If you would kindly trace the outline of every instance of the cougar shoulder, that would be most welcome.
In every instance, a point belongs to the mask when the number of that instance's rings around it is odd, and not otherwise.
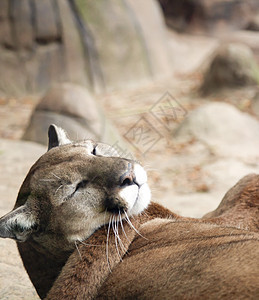
[[[0,237],[16,239],[25,267],[40,297],[48,299],[173,299],[255,299],[259,293],[259,267],[258,208],[258,175],[251,175],[250,180],[241,181],[241,190],[237,186],[226,195],[218,209],[202,219],[194,219],[181,217],[161,206],[150,201],[151,195],[145,170],[138,162],[120,157],[111,146],[89,140],[78,142],[71,142],[62,129],[52,125],[49,129],[49,149],[31,168],[20,189],[14,209],[0,220]],[[246,216],[241,219],[242,213]]]

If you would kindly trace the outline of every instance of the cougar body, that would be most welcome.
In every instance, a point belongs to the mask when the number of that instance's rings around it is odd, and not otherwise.
[[[151,201],[151,195],[145,171],[138,162],[120,157],[112,147],[89,140],[74,143],[69,140],[63,130],[53,125],[49,128],[49,149],[31,168],[20,189],[14,209],[9,213],[0,219],[0,237],[15,239],[25,267],[40,297],[47,299],[257,299],[259,292],[259,235],[258,231],[259,199],[259,175],[248,175],[227,193],[218,209],[200,219],[184,218]]]

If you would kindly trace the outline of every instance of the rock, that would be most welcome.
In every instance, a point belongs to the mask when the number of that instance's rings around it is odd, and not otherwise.
[[[237,0],[216,0],[212,1],[208,0],[176,0],[172,1],[164,0],[159,0],[165,16],[168,25],[174,29],[179,31],[198,32],[214,32],[218,30],[233,30],[242,29],[246,27],[252,17],[258,12],[259,6],[259,2],[252,0],[241,1]]]
[[[57,14],[55,14],[55,8],[53,5],[54,3],[50,0],[47,0],[43,1],[35,1],[35,16],[36,27],[35,32],[36,36],[35,37],[37,42],[45,44],[51,41],[53,42],[56,41],[60,41],[61,39],[61,26],[60,21]]]
[[[0,94],[6,96],[43,95],[54,83],[70,82],[84,86],[95,92],[139,86],[154,79],[169,76],[172,72],[169,45],[167,44],[166,31],[161,11],[155,0],[144,0],[140,2],[129,0],[96,1],[88,0],[84,1],[54,0],[39,1],[23,0],[2,0],[0,4],[0,68],[6,72],[0,72]]]
[[[59,0],[57,2],[57,12],[59,12],[62,31],[62,41],[65,49],[66,50],[62,52],[64,56],[65,65],[65,69],[67,76],[66,81],[74,83],[83,85],[90,88],[91,84],[91,77],[85,72],[85,68],[87,65],[85,58],[85,50],[82,41],[81,33],[78,29],[78,26],[75,20],[75,17],[71,8],[69,1]]]
[[[33,93],[40,93],[44,91],[48,87],[52,84],[68,80],[69,77],[67,71],[64,66],[65,61],[65,57],[63,52],[61,51],[59,43],[51,43],[51,46],[45,45],[41,45],[37,52],[37,55],[27,62],[26,76],[22,76],[26,82],[24,92],[28,94]],[[37,70],[37,74],[35,74],[35,70]],[[81,82],[85,82],[83,78]]]
[[[0,38],[0,68],[5,71],[0,74],[0,93],[5,96],[13,96],[17,97],[32,94],[38,95],[45,92],[49,88],[51,84],[65,81],[69,81],[90,87],[88,75],[85,71],[85,55],[76,23],[67,0],[63,1],[58,1],[50,0],[42,2],[26,0],[9,0],[5,6],[1,1],[2,16],[6,16],[1,20],[1,28],[4,28],[5,37]]]
[[[236,158],[229,157],[222,159],[220,158],[213,162],[209,163],[203,168],[203,172],[205,172],[210,179],[211,185],[210,183],[210,188],[212,192],[219,191],[223,193],[227,191],[230,187],[234,186],[239,179],[251,173],[259,173],[259,165],[258,161],[253,164],[245,163]]]
[[[0,216],[2,216],[8,212],[13,208],[19,188],[23,181],[26,174],[33,163],[46,151],[46,147],[41,146],[30,142],[18,141],[13,141],[0,139],[0,164],[1,168],[0,179],[0,190],[1,194],[0,209]],[[0,298],[5,299],[24,300],[28,299],[35,300],[39,298],[24,268],[14,241],[7,239],[0,239],[0,250],[1,254],[0,259]]]
[[[257,64],[254,58],[251,50],[247,46],[239,44],[228,44],[220,47],[216,51],[211,61],[207,70],[204,75],[204,80],[201,86],[201,92],[207,94],[214,92],[223,88],[230,87],[238,87],[250,85],[254,85],[258,84],[259,80],[259,69]]]
[[[171,58],[168,47],[168,40],[167,32],[165,29],[165,25],[164,20],[161,13],[161,9],[157,1],[143,0],[142,1],[128,0],[129,5],[134,13],[136,19],[136,23],[141,29],[138,35],[141,35],[141,39],[144,42],[147,53],[147,57],[152,77],[156,78],[160,78],[162,73],[165,78],[171,74],[170,68],[171,62]]]
[[[246,27],[247,30],[255,31],[259,31],[259,14],[256,14],[258,15],[253,16]]]
[[[0,1],[0,24],[1,28],[0,33],[0,44],[7,48],[12,48],[14,47],[12,38],[10,22],[9,23],[8,5],[8,0],[4,0]]]
[[[167,175],[161,180],[160,185],[163,185],[165,190],[160,193],[158,198],[161,203],[179,213],[186,216],[201,217],[200,213],[216,209],[227,190],[231,188],[240,178],[250,173],[259,173],[259,122],[249,114],[241,112],[233,106],[229,104],[218,102],[203,105],[189,113],[174,133],[173,140],[175,146],[183,146],[181,151],[168,160],[167,165],[164,165],[156,161],[151,167],[155,167],[159,163],[160,172]]]
[[[112,145],[119,141],[122,143],[119,135],[115,129],[106,118],[93,97],[86,89],[80,86],[68,83],[62,83],[64,84],[57,85],[50,89],[40,101],[32,115],[30,122],[24,134],[23,139],[37,142],[42,144],[47,145],[47,133],[49,125],[53,123],[65,129],[72,140],[85,139],[87,138],[108,143]]]
[[[12,38],[14,39],[14,47],[15,47],[19,50],[24,50],[25,49],[32,50],[34,45],[33,29],[31,25],[31,24],[27,21],[32,19],[32,14],[29,0],[22,0],[18,1],[13,1],[9,4],[10,12],[11,25],[13,32]]]
[[[88,90],[80,86],[69,83],[62,83],[64,84],[57,85],[48,91],[37,106],[36,109],[38,111],[45,111],[54,112],[76,118],[86,119],[92,131],[95,131],[96,135],[101,129],[100,124],[100,112],[95,100]]]
[[[152,0],[132,1],[133,0],[121,1],[113,0],[108,3],[104,1],[84,1],[76,0],[85,24],[90,30],[94,39],[105,84],[107,89],[119,88],[123,80],[125,87],[136,86],[136,80],[140,83],[147,82],[147,79],[160,77],[171,74],[169,50],[166,38],[166,33],[162,15],[156,1]]]
[[[252,100],[251,107],[251,108],[254,114],[259,118],[259,92],[258,91]]]
[[[99,65],[105,85],[108,90],[111,88],[118,88],[122,80],[126,86],[134,84],[134,76],[137,76],[139,81],[146,82],[147,78],[151,76],[149,68],[149,62],[147,61],[147,57],[141,43],[142,42],[141,37],[136,30],[135,17],[131,15],[128,6],[121,1],[112,0],[108,3],[105,1],[77,1],[82,16],[85,23],[92,34],[96,48],[96,53],[98,53]]]
[[[235,43],[242,44],[248,46],[252,51],[258,63],[259,59],[259,37],[258,32],[254,31],[244,30],[239,30],[234,32],[229,35],[228,33],[222,34],[221,33],[220,39],[220,43],[224,44],[227,43]]]
[[[194,139],[205,144],[211,153],[219,157],[233,157],[253,162],[258,161],[259,155],[259,122],[255,119],[246,113],[242,113],[238,109],[231,105],[226,103],[215,103],[206,104],[192,111],[179,126],[174,133],[174,138],[176,142],[186,142]]]

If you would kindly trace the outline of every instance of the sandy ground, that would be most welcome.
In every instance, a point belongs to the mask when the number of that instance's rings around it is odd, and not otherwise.
[[[32,163],[45,151],[45,147],[29,142],[22,142],[15,140],[8,140],[0,139],[0,192],[1,196],[0,207],[0,214],[1,216],[8,212],[13,208],[18,191],[21,184]],[[0,299],[20,300],[21,299],[39,299],[35,290],[34,289],[24,268],[15,243],[13,240],[5,239],[0,239]]]

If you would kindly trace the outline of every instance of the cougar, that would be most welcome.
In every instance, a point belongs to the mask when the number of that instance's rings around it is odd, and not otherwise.
[[[0,219],[0,236],[16,240],[21,257],[30,278],[41,298],[50,299],[258,299],[259,291],[259,236],[258,232],[259,196],[259,175],[249,175],[244,178],[227,193],[218,209],[201,219],[195,219],[182,217],[151,201],[151,194],[144,168],[136,161],[121,157],[111,146],[89,140],[71,142],[61,128],[51,124],[48,132],[49,138],[48,151],[32,166],[21,187],[13,210]]]

